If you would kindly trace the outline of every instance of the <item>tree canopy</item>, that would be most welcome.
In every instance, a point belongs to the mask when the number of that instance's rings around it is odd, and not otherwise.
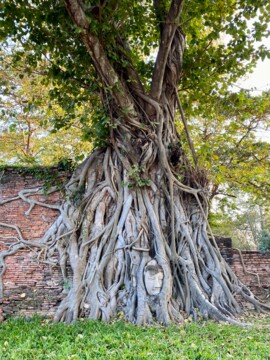
[[[179,22],[186,38],[186,46],[180,85],[179,89],[189,115],[200,115],[206,112],[204,104],[212,101],[213,96],[222,96],[237,79],[255,66],[257,59],[269,57],[269,51],[263,44],[262,39],[269,34],[269,4],[262,1],[237,1],[233,0],[221,1],[197,1],[191,0],[184,3]],[[14,42],[17,47],[13,59],[15,63],[24,58],[25,73],[30,72],[46,59],[45,75],[54,83],[54,88],[49,95],[60,104],[68,115],[57,122],[56,127],[65,126],[75,115],[75,106],[86,103],[91,104],[94,111],[99,112],[103,110],[98,108],[100,90],[105,86],[97,76],[93,61],[85,51],[81,38],[81,28],[70,21],[63,1],[22,1],[18,2],[10,0],[1,2],[1,27],[0,38],[2,42]],[[149,89],[165,13],[169,11],[170,1],[163,0],[155,1],[88,1],[84,1],[86,20],[93,34],[97,34],[105,49],[107,55],[116,70],[123,69],[121,76],[135,87],[135,80],[131,77],[130,68],[135,69],[144,87]],[[99,128],[106,128],[106,120],[99,116],[99,121],[93,122],[92,129],[94,137],[106,137]],[[89,121],[89,111],[81,116],[82,123]]]
[[[208,114],[197,116],[192,119],[191,133],[196,145],[197,153],[201,164],[210,170],[212,181],[211,197],[218,195],[223,195],[236,196],[238,191],[250,193],[259,199],[269,199],[270,191],[270,184],[268,180],[269,167],[270,163],[270,143],[264,139],[260,139],[258,135],[259,130],[265,130],[265,134],[269,131],[270,123],[270,96],[267,92],[257,96],[251,95],[247,92],[241,91],[237,93],[229,93],[221,97],[216,98],[213,96],[211,102],[208,107]]]

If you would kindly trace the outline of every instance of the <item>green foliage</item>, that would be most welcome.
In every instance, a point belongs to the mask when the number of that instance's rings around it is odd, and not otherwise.
[[[270,53],[263,43],[258,44],[265,36],[269,36],[268,18],[270,5],[264,2],[224,0],[213,1],[209,0],[200,1],[190,0],[185,2],[182,22],[187,38],[187,47],[184,58],[184,73],[182,87],[186,101],[185,105],[190,116],[197,114],[205,113],[208,109],[205,104],[211,105],[213,96],[217,95],[222,96],[228,89],[230,85],[253,68],[259,58],[269,57]]]
[[[61,158],[58,163],[57,166],[58,170],[61,171],[70,171],[75,169],[76,164],[72,159],[65,157],[67,158]]]
[[[270,250],[270,232],[265,229],[263,229],[261,233],[261,235],[259,239],[259,250],[263,251]]]
[[[63,287],[64,291],[68,292],[70,290],[71,286],[70,282],[67,278],[65,281],[64,279]]]
[[[110,126],[114,127],[111,122],[110,118],[106,112],[105,108],[98,104],[92,114],[91,121],[88,126],[83,129],[83,135],[82,139],[88,141],[92,143],[94,148],[97,148],[105,146],[108,142],[109,138],[109,132]]]
[[[193,323],[187,319],[182,327],[170,326],[165,328],[157,325],[144,328],[138,327],[119,321],[110,324],[94,321],[78,321],[70,327],[62,323],[53,324],[48,320],[34,319],[26,319],[8,320],[1,324],[0,331],[0,358],[4,360],[57,359],[72,359],[76,360],[87,359],[128,359],[137,360],[184,359],[188,360],[197,359],[208,360],[219,359],[247,359],[252,360],[267,359],[269,354],[269,327],[257,325],[249,328],[242,328],[234,326],[201,321]],[[270,316],[266,316],[261,319],[251,318],[250,320],[265,324],[270,324]]]
[[[151,185],[150,184],[150,180],[147,178],[143,177],[144,169],[135,164],[136,165],[133,165],[131,169],[128,173],[128,183],[127,183],[123,185],[127,185],[130,188],[140,188]]]
[[[232,83],[252,69],[259,58],[270,57],[265,46],[256,44],[269,34],[268,23],[270,19],[270,5],[262,0],[247,0],[236,1],[232,0],[204,1],[186,0],[180,22],[186,35],[187,45],[185,50],[183,74],[181,88],[186,110],[190,116],[204,112],[205,104],[210,104],[213,95],[223,95]],[[53,120],[56,129],[67,126],[77,117],[76,106],[86,106],[91,108],[88,114],[96,111],[90,104],[97,105],[103,85],[97,75],[90,58],[81,40],[80,29],[73,25],[65,9],[64,2],[48,0],[40,1],[22,1],[19,7],[15,0],[1,0],[0,21],[0,40],[7,44],[13,42],[17,48],[14,52],[13,62],[16,66],[24,56],[24,73],[28,74],[42,62],[47,59],[43,83],[52,85],[50,96],[65,112],[65,116],[55,116]],[[91,7],[99,5],[99,1],[85,1],[87,18],[90,23],[90,30],[98,36],[112,65],[117,69],[126,67],[131,61],[143,84],[148,88],[151,81],[154,59],[159,45],[161,14],[156,14],[152,0],[140,1],[125,0],[108,2],[96,19],[91,14]],[[107,124],[106,117],[101,116],[94,125],[95,130],[89,131],[89,123],[86,127],[85,136],[97,137],[97,144],[106,138]],[[161,1],[162,16],[167,12],[171,1]],[[116,40],[120,36],[129,42],[129,47],[120,47]],[[81,115],[81,123],[85,123],[85,113]]]
[[[215,205],[210,214],[210,222],[214,233],[219,236],[229,237],[232,238],[233,246],[242,249],[262,249],[262,234],[266,233],[264,240],[266,245],[267,241],[267,231],[270,227],[270,209],[268,203],[269,202],[261,197],[259,201],[256,197],[247,194],[243,192],[239,192],[235,198],[223,196],[218,200],[213,201]]]
[[[213,96],[211,101],[205,108],[204,113],[193,118],[190,131],[195,143],[196,151],[201,166],[206,167],[211,175],[211,179],[213,186],[211,195],[224,194],[224,193],[235,196],[239,190],[252,194],[258,198],[266,198],[270,196],[270,189],[268,181],[268,176],[270,169],[270,144],[262,139],[258,138],[257,130],[269,130],[270,98],[269,93],[264,93],[259,96],[252,96],[248,93],[242,91],[238,93],[227,93],[224,97]]]
[[[0,84],[2,92],[0,94],[0,105],[1,109],[0,118],[1,129],[0,142],[0,163],[19,164],[27,166],[32,165],[48,165],[57,164],[60,159],[65,158],[67,155],[77,161],[78,156],[80,161],[91,150],[92,146],[89,142],[82,142],[81,140],[85,127],[89,126],[90,120],[88,115],[83,124],[80,119],[89,109],[73,102],[73,112],[69,113],[71,108],[62,109],[50,95],[54,90],[52,82],[47,81],[46,85],[44,84],[46,69],[46,61],[41,61],[36,68],[25,72],[25,64],[27,57],[27,53],[21,55],[18,61],[15,55],[10,54],[15,51],[14,44],[4,47],[0,53],[0,57],[2,62],[0,66]],[[16,58],[16,67],[14,62]],[[71,121],[71,114],[73,117]]]
[[[62,159],[57,166],[52,166],[44,167],[46,166],[41,167],[37,165],[27,166],[22,166],[16,165],[18,166],[2,165],[0,163],[0,184],[5,173],[11,171],[14,173],[17,173],[22,176],[29,175],[35,177],[38,181],[42,182],[42,186],[45,196],[52,187],[56,187],[60,191],[62,191],[66,181],[66,177],[70,176],[72,171],[74,168],[74,163],[68,159]],[[61,177],[61,174],[58,172],[65,172],[64,177]]]
[[[248,121],[242,121],[238,118],[230,121],[226,120],[227,125],[223,128],[221,120],[220,124],[213,122],[208,128],[208,124],[200,133],[201,135],[197,144],[201,141],[201,148],[197,148],[197,153],[200,154],[200,160],[204,159],[204,164],[208,167],[212,182],[211,191],[214,198],[214,209],[211,215],[211,222],[214,232],[218,235],[233,238],[233,246],[244,249],[250,249],[258,248],[260,235],[262,227],[262,223],[268,219],[270,190],[268,178],[270,169],[269,155],[270,153],[270,144],[256,138],[256,128],[263,125],[265,121],[261,118],[254,115]],[[263,214],[259,211],[263,209]]]

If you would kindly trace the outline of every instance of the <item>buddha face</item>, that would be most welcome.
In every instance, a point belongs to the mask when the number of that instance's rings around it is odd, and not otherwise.
[[[149,295],[156,295],[160,293],[162,287],[164,274],[162,268],[157,264],[156,260],[152,260],[146,264],[144,271],[144,277],[145,287]]]

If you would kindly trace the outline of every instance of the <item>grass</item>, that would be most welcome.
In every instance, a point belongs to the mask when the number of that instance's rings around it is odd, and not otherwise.
[[[214,323],[213,321],[194,323],[187,320],[182,327],[172,326],[167,327],[155,326],[140,328],[119,320],[109,324],[89,320],[79,321],[73,325],[53,324],[48,320],[35,317],[31,319],[11,319],[4,322],[0,325],[0,360],[7,360],[11,359],[22,360],[57,359],[66,360],[71,359],[75,360],[88,359],[128,359],[132,360],[151,359],[209,359],[213,360],[218,359],[270,359],[270,315],[250,320],[255,320],[255,326],[250,328],[243,328],[231,325]]]

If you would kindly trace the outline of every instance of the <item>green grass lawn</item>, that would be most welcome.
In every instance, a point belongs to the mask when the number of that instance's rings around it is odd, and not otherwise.
[[[53,324],[48,320],[38,318],[26,319],[11,319],[0,324],[0,360],[13,359],[19,360],[34,359],[59,359],[63,360],[70,359],[139,359],[228,359],[270,359],[270,315],[258,317],[248,318],[256,324],[249,329],[225,324],[218,324],[211,321],[195,323],[187,321],[181,327],[173,326],[166,327],[156,326],[141,328],[128,324],[123,321],[116,321],[110,325],[95,321],[79,321],[73,325]]]

